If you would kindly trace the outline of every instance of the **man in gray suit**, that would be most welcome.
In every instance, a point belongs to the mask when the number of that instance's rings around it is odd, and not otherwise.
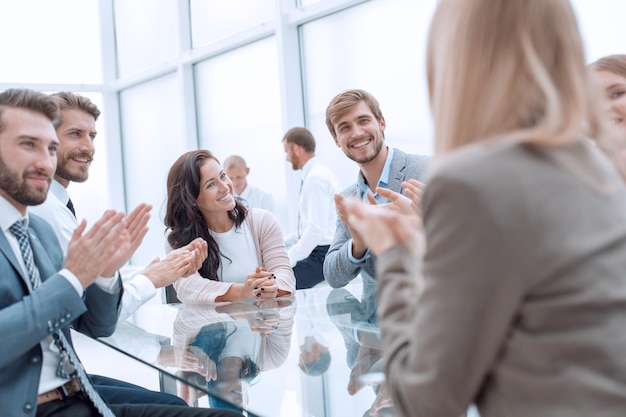
[[[0,93],[0,239],[0,363],[0,409],[3,417],[34,416],[56,417],[69,415],[76,417],[124,415],[130,417],[185,416],[235,416],[240,414],[225,411],[192,409],[187,407],[145,405],[120,405],[109,408],[92,387],[71,345],[70,326],[92,337],[109,336],[115,330],[122,290],[119,277],[100,278],[106,265],[134,235],[134,228],[144,229],[146,222],[130,220],[123,213],[109,210],[87,232],[85,220],[75,229],[65,260],[57,239],[50,225],[37,216],[28,213],[28,206],[40,204],[45,200],[57,163],[56,151],[59,145],[54,126],[59,116],[58,105],[47,95],[30,90],[14,89]]]
[[[423,180],[429,160],[427,156],[407,154],[397,149],[387,147],[384,143],[384,132],[386,123],[377,100],[368,92],[361,90],[347,90],[334,97],[326,109],[326,124],[337,146],[341,148],[348,158],[356,162],[360,169],[356,183],[352,185],[342,192],[342,196],[357,196],[367,201],[366,195],[369,190],[380,204],[388,201],[375,193],[376,187],[387,188],[397,192],[402,192],[402,183],[410,179]],[[346,224],[344,213],[339,209],[335,236],[324,261],[324,276],[330,286],[337,288],[345,286],[360,273],[364,283],[371,283],[375,276],[375,258],[369,251],[362,238]]]

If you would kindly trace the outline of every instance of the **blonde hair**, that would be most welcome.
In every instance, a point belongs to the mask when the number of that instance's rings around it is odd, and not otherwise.
[[[437,154],[444,154],[464,145],[487,140],[509,140],[549,146],[566,144],[598,132],[599,120],[586,69],[583,48],[574,12],[567,0],[441,0],[430,29],[427,53],[427,75],[436,141],[435,149]]]

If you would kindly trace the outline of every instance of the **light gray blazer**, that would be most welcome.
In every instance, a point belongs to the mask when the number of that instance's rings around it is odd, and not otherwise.
[[[426,244],[423,266],[400,245],[378,257],[377,295],[382,338],[385,349],[387,379],[397,410],[404,416],[459,416],[475,401],[482,417],[589,416],[623,416],[626,411],[626,207],[626,189],[616,170],[593,145],[581,143],[541,152],[520,144],[473,145],[443,159],[431,172],[422,202]],[[423,292],[416,290],[423,271]]]
[[[372,255],[363,263],[355,264],[348,258],[350,234],[348,228],[338,217],[335,235],[325,259],[323,269],[325,279],[331,287],[338,288],[345,286],[360,273],[364,281],[370,281],[375,275],[376,258]],[[398,192],[402,192],[401,183],[412,178],[423,182],[430,158],[428,156],[407,154],[395,148],[391,163],[388,189]],[[360,191],[355,183],[341,193],[345,196],[360,196]],[[360,170],[358,175],[362,177]]]
[[[93,337],[108,336],[113,333],[116,324],[121,292],[110,294],[93,285],[87,288],[82,299],[65,278],[57,273],[63,266],[63,255],[57,239],[50,225],[37,216],[30,214],[28,229],[36,265],[44,282],[37,290],[29,294],[25,276],[4,234],[0,232],[0,408],[2,417],[35,416],[36,412],[37,392],[42,368],[42,352],[40,342],[58,328],[62,329],[70,341],[69,328],[70,324],[77,330]]]

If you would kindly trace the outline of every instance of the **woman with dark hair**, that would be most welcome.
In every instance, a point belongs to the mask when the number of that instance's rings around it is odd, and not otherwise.
[[[166,251],[184,246],[197,237],[203,237],[208,242],[208,256],[198,272],[173,284],[179,299],[183,302],[197,304],[255,299],[265,300],[293,295],[295,288],[295,280],[283,241],[282,233],[276,219],[269,211],[253,208],[247,209],[234,197],[232,182],[224,172],[217,158],[204,149],[185,153],[171,166],[167,181],[168,197],[165,224],[168,231]]]

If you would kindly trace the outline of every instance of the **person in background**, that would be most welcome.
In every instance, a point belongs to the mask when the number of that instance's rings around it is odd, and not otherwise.
[[[367,201],[366,197],[369,191],[380,202],[387,202],[384,198],[376,193],[376,187],[387,188],[399,193],[411,181],[415,187],[421,188],[424,177],[429,160],[428,156],[407,154],[398,149],[385,146],[385,133],[386,123],[378,102],[374,96],[362,89],[344,91],[333,98],[326,110],[326,124],[337,146],[341,148],[346,156],[360,167],[356,183],[347,188],[336,198],[355,196]],[[324,277],[331,287],[338,288],[346,285],[360,274],[364,282],[371,282],[375,274],[375,258],[364,243],[363,238],[350,228],[345,221],[345,215],[339,206],[335,235],[324,263]]]
[[[226,301],[253,300],[267,300],[294,295],[295,281],[278,223],[272,213],[266,210],[254,208],[247,209],[241,202],[235,199],[232,182],[223,170],[218,160],[207,150],[194,150],[181,155],[170,168],[167,180],[167,199],[164,223],[168,232],[166,251],[183,247],[199,237],[208,242],[208,256],[198,271],[186,279],[174,281],[173,285],[178,297],[183,303],[202,304]]]
[[[434,15],[427,46],[427,72],[436,151],[422,199],[422,219],[413,211],[400,209],[406,196],[379,188],[392,201],[385,205],[366,205],[357,199],[341,201],[349,222],[377,256],[378,308],[387,383],[397,410],[402,416],[459,416],[474,402],[481,416],[622,416],[626,407],[626,364],[623,353],[626,337],[614,330],[626,327],[626,187],[617,169],[589,138],[596,138],[601,129],[601,114],[585,63],[583,46],[574,11],[568,0],[440,0]]]
[[[200,410],[182,406],[143,404],[108,405],[94,388],[72,346],[70,327],[91,337],[106,337],[114,333],[122,290],[120,277],[98,278],[121,247],[144,233],[145,216],[132,219],[120,212],[109,210],[87,231],[84,219],[74,231],[65,256],[50,225],[39,217],[29,212],[29,207],[40,204],[45,200],[56,169],[58,141],[55,128],[59,115],[58,105],[51,97],[36,91],[24,89],[11,89],[0,93],[0,225],[2,229],[0,236],[0,295],[0,407],[3,416],[74,417],[106,416],[147,417],[223,417],[241,415],[226,410]]]
[[[241,156],[235,155],[231,155],[224,160],[224,170],[232,182],[236,197],[240,198],[247,207],[261,208],[270,211],[274,211],[274,203],[272,195],[256,187],[249,185],[247,181],[247,177],[250,173],[250,169],[246,164],[245,160]]]
[[[297,231],[286,237],[285,240],[288,250],[290,264],[294,271],[297,289],[311,288],[324,280],[323,269],[324,261],[335,231],[336,215],[336,209],[333,199],[334,194],[338,191],[338,182],[332,173],[315,155],[315,139],[310,131],[301,127],[294,127],[287,131],[282,140],[287,161],[291,163],[293,170],[302,170],[302,175],[299,193]]]
[[[591,75],[601,94],[601,104],[606,116],[606,134],[597,140],[600,146],[607,154],[621,169],[624,176],[626,177],[626,62],[626,54],[616,54],[603,57],[589,65]]]
[[[73,233],[79,224],[67,188],[71,182],[85,182],[88,178],[90,165],[95,153],[94,141],[97,134],[95,124],[101,112],[88,98],[69,92],[61,92],[50,95],[60,108],[60,116],[55,130],[59,141],[56,171],[44,203],[31,208],[30,212],[39,216],[48,222],[52,227],[65,254]],[[144,272],[122,283],[124,289],[119,320],[124,320],[156,294],[156,289],[169,284],[178,277],[189,275],[199,268],[206,254],[206,244],[199,240],[162,261],[156,260],[145,268]],[[156,403],[185,405],[184,401],[172,395],[147,390],[125,382],[99,375],[91,375],[93,383],[105,400],[111,404],[135,403],[144,404]],[[103,277],[113,277],[127,261],[141,243],[146,232],[135,234],[136,238],[118,249],[116,255],[112,257],[103,272]],[[134,229],[140,232],[144,229],[149,216],[150,206],[142,204],[130,214],[127,221],[132,225],[136,223],[135,219],[143,223]]]

